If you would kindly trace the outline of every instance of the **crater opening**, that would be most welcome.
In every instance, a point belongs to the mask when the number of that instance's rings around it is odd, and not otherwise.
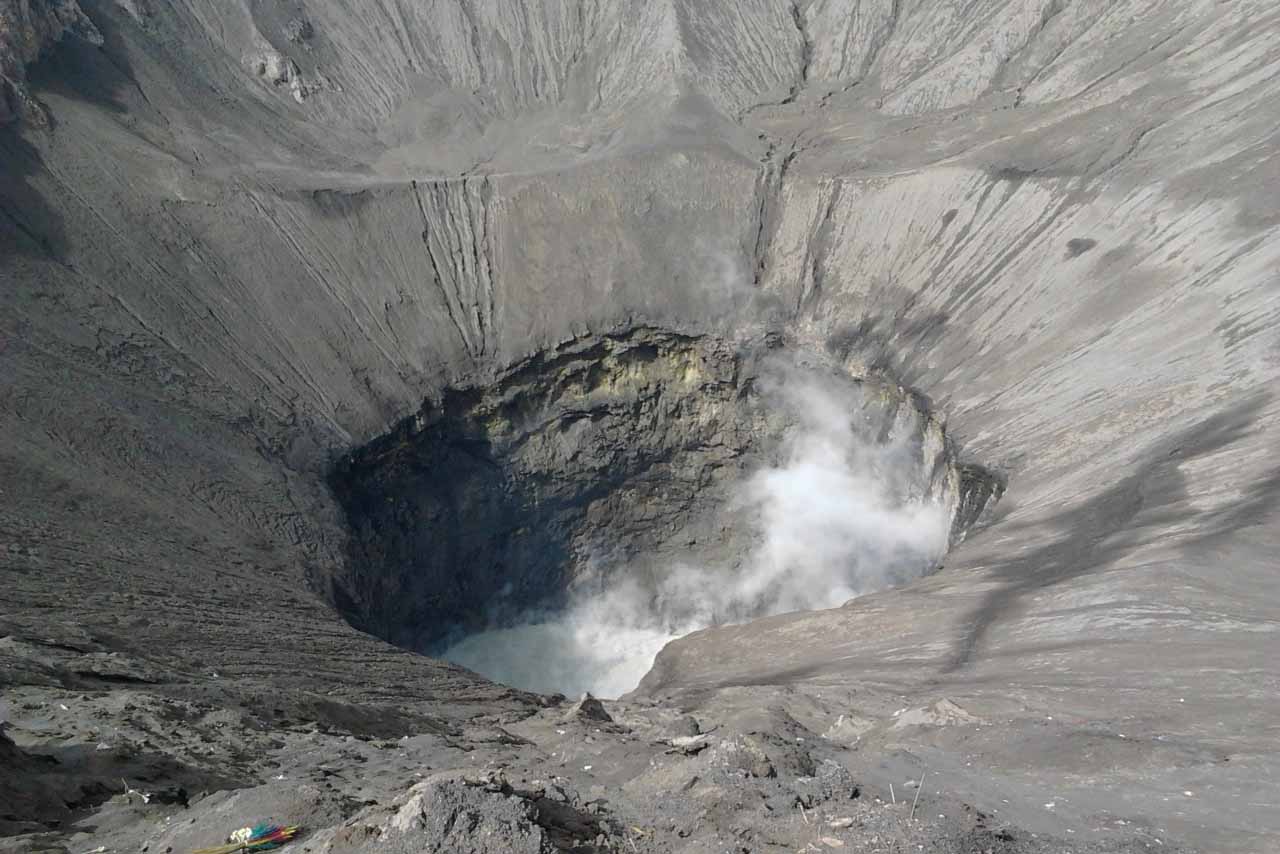
[[[935,570],[948,547],[961,539],[1003,489],[999,479],[977,464],[963,463],[923,398],[883,377],[852,377],[819,354],[788,348],[777,335],[749,344],[646,327],[574,340],[516,364],[485,383],[448,390],[387,434],[348,455],[335,467],[330,481],[351,525],[350,554],[342,576],[330,579],[330,599],[354,626],[405,648],[446,658],[508,685],[535,691],[616,696],[636,686],[665,642],[701,627],[790,611],[834,607],[858,595],[909,581]]]

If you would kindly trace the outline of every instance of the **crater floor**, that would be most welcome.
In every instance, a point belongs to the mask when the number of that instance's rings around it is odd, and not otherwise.
[[[261,819],[304,824],[304,850],[505,851],[1274,851],[1280,842],[1276,693],[1280,688],[1279,464],[1280,270],[1280,12],[1270,0],[814,0],[534,2],[381,0],[0,0],[0,746],[0,850],[193,850]],[[833,607],[725,621],[667,644],[634,692],[598,706],[510,688],[431,655],[458,635],[510,619],[493,594],[564,605],[592,566],[626,567],[651,580],[669,554],[752,554],[712,523],[722,487],[787,464],[786,426],[744,383],[777,350],[801,354],[865,396],[852,410],[916,438],[912,484],[942,501],[949,525],[941,571]]]

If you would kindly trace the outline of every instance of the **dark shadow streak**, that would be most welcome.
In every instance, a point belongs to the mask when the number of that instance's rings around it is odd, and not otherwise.
[[[0,129],[0,270],[20,257],[53,261],[65,265],[69,246],[67,229],[56,201],[47,200],[29,179],[46,169],[40,152],[42,135],[57,134],[57,117],[50,113],[46,130],[24,126],[23,122],[14,122]],[[128,107],[123,95],[135,86],[123,41],[113,18],[88,4],[86,11],[106,42],[101,48],[72,36],[65,37],[28,68],[27,81],[34,97],[49,93],[97,106],[115,117],[127,113]]]
[[[992,568],[992,577],[1004,584],[989,594],[967,620],[967,627],[941,672],[950,674],[970,664],[992,626],[1016,608],[1024,597],[1055,585],[1061,584],[1113,563],[1177,523],[1196,519],[1199,531],[1179,543],[1186,548],[1258,523],[1280,505],[1280,466],[1253,483],[1246,496],[1230,508],[1210,513],[1198,513],[1188,506],[1188,478],[1177,468],[1182,461],[1213,454],[1244,439],[1270,399],[1268,392],[1253,394],[1223,411],[1154,444],[1136,471],[1086,502],[1057,516],[1053,524],[1063,535],[1038,549]]]
[[[0,130],[0,271],[18,258],[51,259],[61,264],[67,245],[64,223],[61,216],[28,180],[43,169],[43,162],[37,149],[20,135],[17,123]]]

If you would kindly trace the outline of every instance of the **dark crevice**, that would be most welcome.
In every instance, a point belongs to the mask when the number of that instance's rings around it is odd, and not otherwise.
[[[792,86],[787,97],[781,101],[780,105],[793,104],[808,82],[813,51],[813,43],[808,34],[805,17],[798,2],[793,1],[790,9],[794,25],[801,39],[801,46],[800,65],[797,82]]]

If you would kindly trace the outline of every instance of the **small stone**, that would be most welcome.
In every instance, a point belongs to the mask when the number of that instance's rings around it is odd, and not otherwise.
[[[673,731],[677,737],[692,736],[696,736],[700,734],[701,730],[699,722],[692,716],[684,716],[677,720],[673,725]]]
[[[840,817],[831,820],[828,824],[832,829],[843,829],[851,827],[854,823],[854,819],[850,817]]]
[[[305,42],[311,39],[314,34],[314,29],[310,21],[304,18],[294,18],[287,23],[285,27],[285,33],[286,37],[290,42],[297,43]]]
[[[563,718],[567,722],[573,720],[586,720],[612,723],[613,720],[600,701],[588,692],[583,694],[580,700],[571,707]]]
[[[288,57],[278,52],[271,51],[258,56],[253,64],[255,73],[274,85],[290,84],[299,77],[299,70],[296,64]]]
[[[832,837],[822,837],[820,841],[829,848],[837,848],[844,847],[844,842],[838,838]]]
[[[687,755],[694,755],[703,750],[709,746],[709,735],[682,736],[671,739],[670,743],[675,750]]]

